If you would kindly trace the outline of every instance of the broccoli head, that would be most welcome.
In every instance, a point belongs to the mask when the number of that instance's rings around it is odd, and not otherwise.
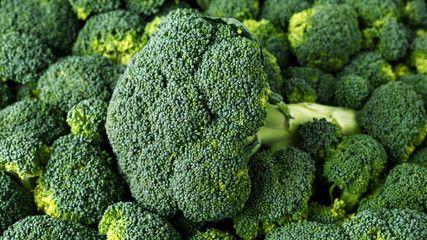
[[[0,34],[0,80],[7,81],[5,80],[10,80],[21,83],[36,82],[40,76],[43,70],[49,66],[54,61],[54,56],[51,50],[37,38],[31,35],[23,34],[21,35],[15,32],[11,32],[4,34]]]
[[[272,91],[281,95],[282,93],[282,89],[283,79],[281,73],[280,67],[277,63],[276,58],[268,50],[264,49],[263,48],[264,64],[264,69],[266,76],[266,80],[270,87],[271,91]]]
[[[209,16],[234,18],[242,21],[248,19],[254,19],[257,17],[259,10],[259,0],[211,0],[208,7],[204,13]]]
[[[405,6],[403,7],[402,12],[405,24],[410,26],[421,27],[427,27],[427,3],[423,0],[407,0],[403,2],[405,2]]]
[[[427,209],[427,191],[425,187],[427,184],[427,168],[414,163],[404,163],[394,167],[387,176],[385,182],[376,189],[373,193],[362,200],[358,209],[359,212],[367,209],[410,209],[425,212]]]
[[[395,81],[382,85],[375,89],[371,96],[357,115],[360,124],[365,132],[372,136],[384,146],[388,154],[390,160],[396,163],[406,162],[410,155],[417,146],[421,144],[427,133],[427,119],[424,104],[421,98],[416,92],[413,87],[399,81]]]
[[[20,34],[32,35],[36,37],[53,50],[54,53],[58,55],[63,55],[67,54],[77,36],[80,25],[67,0],[15,0],[11,1],[4,1],[0,2],[0,33],[7,33],[13,31],[17,32]]]
[[[0,239],[2,233],[12,224],[19,220],[35,213],[35,207],[31,193],[25,190],[10,176],[0,169]]]
[[[263,236],[275,227],[290,221],[297,221],[303,219],[308,209],[308,201],[311,195],[311,186],[313,182],[315,169],[314,162],[306,152],[294,147],[290,147],[284,150],[280,150],[274,153],[270,150],[261,150],[257,152],[251,157],[249,165],[249,174],[252,184],[250,196],[243,209],[234,219],[236,231],[240,238],[247,240],[254,239],[259,236]]]
[[[330,72],[336,72],[349,62],[350,56],[359,51],[362,40],[356,13],[352,8],[347,5],[316,5],[316,6],[293,15],[289,21],[289,33],[288,37],[292,51],[301,65],[320,68],[325,71]]]
[[[213,228],[209,228],[204,231],[197,231],[197,233],[190,237],[189,240],[238,240],[234,236],[229,233],[218,229]]]
[[[45,73],[41,77],[38,82],[38,87],[41,91],[40,100],[51,105],[56,108],[62,111],[67,112],[75,105],[79,102],[86,99],[94,97],[107,102],[110,98],[116,82],[122,72],[124,67],[119,65],[113,65],[111,61],[101,56],[68,56],[51,65]]]
[[[149,16],[158,13],[160,7],[164,4],[165,0],[124,0],[125,5],[126,9],[137,13],[145,16]]]
[[[329,206],[322,205],[317,202],[311,202],[309,206],[308,219],[309,220],[321,223],[328,224],[340,224],[348,220],[353,215],[348,215],[345,210],[345,204],[344,200],[340,200],[337,198],[335,198],[333,203]]]
[[[427,147],[422,147],[414,152],[411,156],[408,162],[413,163],[414,163],[418,164],[427,168]]]
[[[265,0],[260,13],[260,19],[264,19],[268,20],[278,27],[283,30],[287,30],[289,21],[293,14],[297,13],[309,8],[311,7],[310,1],[304,0]]]
[[[358,76],[359,75],[349,74],[351,75],[342,76],[336,85],[335,90],[335,102],[340,106],[352,108],[357,110],[361,108],[372,92],[373,88],[372,84],[365,78]]]
[[[418,73],[423,74],[427,74],[427,34],[423,34],[415,38],[410,48],[410,60],[411,66],[415,67]]]
[[[100,220],[105,209],[110,205],[123,199],[124,197],[124,191],[122,183],[118,175],[114,170],[112,161],[107,152],[103,151],[100,146],[93,145],[78,137],[73,135],[67,135],[56,140],[53,145],[53,154],[46,166],[46,170],[41,177],[37,179],[37,185],[34,191],[34,196],[36,204],[39,210],[50,216],[62,219],[65,219],[91,226],[97,225]]]
[[[98,55],[103,56],[113,61],[114,63],[127,65],[131,58],[145,46],[146,42],[143,36],[145,23],[138,14],[124,10],[116,10],[96,15],[87,20],[82,30],[81,30],[73,47],[73,54],[81,56],[88,55]]]
[[[381,19],[387,16],[397,18],[399,18],[401,14],[402,0],[344,0],[344,3],[351,5],[356,10],[361,24],[364,28],[367,27],[373,26],[376,21]]]
[[[108,206],[103,215],[98,227],[101,235],[106,235],[106,240],[112,240],[121,239],[125,240],[138,239],[154,239],[175,240],[179,240],[181,239],[180,235],[167,220],[153,213],[146,211],[139,205],[133,202],[119,202],[112,205]]]
[[[409,85],[413,86],[414,90],[420,95],[424,103],[424,107],[427,111],[427,73],[425,74],[410,74],[400,77],[398,80],[403,82]]]
[[[330,239],[334,239],[347,240],[348,238],[347,234],[341,226],[333,224],[327,224],[311,221],[305,221],[301,222],[297,222],[286,224],[280,227],[273,230],[266,236],[266,240],[286,240],[290,239],[301,240],[307,240]]]
[[[6,83],[1,81],[0,82],[0,110],[5,107],[12,103],[15,98],[14,94],[11,87]]]
[[[120,0],[68,0],[68,1],[71,5],[73,10],[76,14],[78,19],[82,20],[86,20],[91,13],[101,13],[109,11],[116,9],[120,6]]]

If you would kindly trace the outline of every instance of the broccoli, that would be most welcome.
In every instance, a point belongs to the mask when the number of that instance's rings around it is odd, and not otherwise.
[[[344,3],[348,4],[355,8],[357,12],[361,26],[364,28],[373,26],[376,21],[381,19],[387,16],[397,18],[401,17],[401,13],[402,1],[400,0],[344,0]]]
[[[183,240],[184,239],[188,239],[192,236],[196,234],[205,224],[205,222],[199,222],[192,220],[189,219],[185,217],[184,216],[182,212],[178,211],[170,220],[171,223],[175,230],[176,229],[181,235]]]
[[[315,102],[317,99],[317,95],[315,90],[307,83],[305,79],[300,76],[298,77],[292,77],[288,78],[283,82],[282,91],[283,94],[286,102],[288,103],[311,102]]]
[[[154,14],[158,12],[160,7],[164,4],[165,0],[124,0],[125,5],[126,9],[137,13],[145,16],[149,16]]]
[[[308,216],[308,220],[326,224],[340,224],[348,220],[348,219],[352,217],[348,215],[345,210],[345,201],[335,198],[333,203],[329,206],[322,205],[317,202],[311,202],[309,206],[309,211],[307,215]]]
[[[400,77],[398,80],[403,82],[409,85],[413,86],[414,90],[416,91],[418,95],[420,95],[424,103],[424,107],[427,111],[427,73],[425,74],[410,74]]]
[[[333,239],[346,240],[349,238],[343,228],[338,225],[332,224],[327,224],[311,221],[302,221],[304,222],[290,223],[282,226],[273,230],[266,236],[266,240],[285,240],[289,239],[298,240],[309,240],[328,239],[335,240]]]
[[[140,18],[138,14],[123,10],[116,10],[110,12],[99,14],[90,18],[85,24],[82,30],[79,32],[78,37],[73,47],[73,54],[81,56],[88,55],[98,55],[103,56],[115,62],[113,63],[127,65],[128,63],[135,53],[140,51],[146,43],[143,36],[145,22]]]
[[[307,213],[308,209],[308,201],[311,195],[311,186],[313,182],[315,169],[314,162],[306,152],[294,147],[290,147],[286,149],[278,151],[274,153],[270,150],[257,151],[251,158],[249,164],[249,174],[252,184],[250,196],[243,209],[234,219],[236,231],[240,238],[245,240],[254,239],[259,236],[265,235],[275,227],[290,221],[297,221],[303,219]]]
[[[264,19],[268,20],[278,27],[284,30],[288,30],[288,24],[290,19],[294,14],[302,11],[311,7],[310,1],[302,0],[265,0],[260,12],[260,19]]]
[[[205,14],[209,16],[220,17],[226,17],[233,18],[237,19],[241,21],[248,19],[254,19],[257,17],[259,10],[259,0],[211,0],[205,12]]]
[[[55,57],[50,49],[37,38],[31,35],[23,34],[21,35],[15,32],[11,32],[4,34],[0,34],[0,80],[6,81],[7,80],[12,80],[21,83],[28,83],[37,81],[43,70],[49,66],[53,62]]]
[[[67,122],[71,128],[71,133],[75,135],[81,136],[86,138],[90,141],[97,142],[101,142],[104,140],[105,132],[105,124],[107,112],[108,104],[105,102],[96,98],[92,98],[81,101],[77,104],[71,108],[67,115]]]
[[[82,20],[86,20],[91,13],[101,13],[117,9],[120,5],[120,0],[68,0],[71,5],[73,10],[76,14],[78,19]]]
[[[408,162],[411,163],[415,163],[427,168],[427,147],[422,147],[414,152],[411,156]]]
[[[69,56],[62,59],[49,67],[47,71],[42,75],[38,82],[38,88],[41,92],[40,96],[40,100],[51,105],[56,108],[62,111],[67,112],[75,105],[82,100],[94,97],[107,102],[110,98],[116,82],[122,72],[124,67],[120,65],[113,65],[111,61],[101,56]]]
[[[121,201],[124,197],[124,189],[121,181],[118,175],[114,170],[112,161],[107,152],[103,151],[100,146],[94,145],[74,135],[67,135],[56,140],[52,146],[53,150],[52,156],[47,164],[45,172],[37,180],[37,185],[34,191],[34,196],[35,202],[39,210],[50,216],[62,219],[65,219],[91,226],[97,225],[100,220],[105,209],[110,205],[116,202]]]
[[[427,3],[423,0],[407,0],[403,2],[405,2],[405,6],[403,7],[402,12],[405,24],[410,26],[414,26],[427,27]]]
[[[427,74],[427,34],[422,34],[424,35],[417,36],[413,41],[410,48],[410,62],[411,66],[415,67],[418,73],[423,74]]]
[[[289,21],[289,33],[288,37],[290,44],[291,50],[295,55],[299,63],[304,66],[317,67],[327,72],[336,72],[349,62],[350,56],[359,51],[361,46],[362,38],[357,19],[356,11],[347,5],[316,5],[316,6],[293,15]]]
[[[14,100],[15,99],[14,94],[11,88],[7,83],[0,81],[0,110],[5,107],[12,103]]]
[[[236,238],[227,232],[222,231],[218,229],[213,228],[209,228],[204,231],[199,231],[191,237],[190,236],[189,240],[237,240],[237,238]]]
[[[50,48],[51,48],[56,55],[64,55],[68,53],[73,43],[77,36],[80,25],[67,0],[16,0],[10,1],[0,1],[0,33],[7,33],[13,31],[17,32],[20,34],[33,35],[39,39]]]
[[[97,232],[97,231],[79,224],[66,220],[57,219],[46,215],[38,215],[34,216],[29,216],[17,222],[11,226],[3,233],[3,237],[0,236],[1,240],[13,240],[17,239],[24,240],[67,240],[71,239],[82,240],[99,240],[103,239]]]
[[[167,220],[153,213],[146,211],[136,203],[132,202],[119,202],[112,205],[108,206],[103,215],[98,227],[101,235],[106,235],[106,240],[124,239],[122,240],[141,239],[164,239],[166,240],[181,239],[180,235]]]
[[[277,63],[283,71],[289,64],[289,60],[288,60],[290,56],[288,42],[286,35],[282,30],[278,28],[269,21],[264,19],[258,21],[251,19],[243,20],[243,24],[249,28],[249,30],[253,32],[260,42],[262,47],[267,50],[276,57]]]
[[[348,136],[344,136],[343,140],[334,148],[328,148],[326,158],[325,156],[324,170],[323,174],[332,184],[330,191],[332,193],[335,187],[339,188],[341,193],[339,198],[344,201],[346,212],[350,213],[353,211],[359,200],[368,189],[368,187],[377,184],[383,170],[385,169],[387,161],[387,155],[383,146],[369,135],[359,134]]]
[[[391,210],[385,209],[379,210],[367,210],[359,212],[353,219],[344,223],[343,227],[348,234],[350,240],[371,239],[406,239],[410,240],[427,239],[427,234],[426,228],[427,224],[427,214],[420,212],[411,210],[395,209]]]
[[[271,91],[280,94],[282,93],[283,78],[282,77],[280,68],[277,63],[276,59],[268,50],[264,49],[263,50],[263,55],[265,59],[264,64],[264,69],[266,76],[266,80],[270,87]]]
[[[335,102],[340,106],[348,107],[357,110],[361,108],[372,92],[374,88],[368,79],[357,75],[351,74],[350,75],[342,76],[336,85],[334,94],[335,98]]]
[[[357,112],[357,117],[364,132],[370,135],[380,142],[385,148],[391,161],[395,163],[399,163],[407,161],[411,153],[414,151],[415,147],[421,144],[427,133],[427,119],[423,101],[419,95],[415,92],[414,88],[400,81],[386,83],[376,88],[361,110]]]
[[[18,183],[14,181],[11,176],[7,175],[4,171],[0,170],[0,239],[2,233],[11,225],[17,221],[35,213],[35,208],[33,200],[31,193],[24,190]]]
[[[358,209],[359,212],[368,209],[381,209],[385,208],[390,209],[410,209],[425,212],[427,209],[427,191],[425,187],[427,184],[427,169],[424,167],[414,163],[404,163],[394,167],[388,174],[384,183],[377,188],[373,193],[362,200]]]

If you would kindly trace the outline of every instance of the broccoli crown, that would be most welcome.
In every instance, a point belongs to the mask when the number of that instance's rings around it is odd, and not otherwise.
[[[338,74],[339,77],[343,77],[347,75],[354,75],[359,76],[366,79],[375,87],[395,80],[395,76],[393,72],[392,66],[385,60],[384,60],[379,52],[371,51],[366,52],[361,52],[356,55],[349,64],[344,67]]]
[[[266,83],[260,46],[244,28],[231,24],[227,24],[220,19],[203,18],[198,11],[187,9],[178,9],[166,16],[146,46],[132,60],[116,86],[108,111],[106,129],[112,147],[117,156],[120,169],[128,183],[133,197],[146,209],[165,215],[172,215],[178,208],[190,219],[199,221],[208,220],[217,220],[232,216],[242,209],[250,190],[246,151],[247,138],[255,134],[264,122],[269,94],[268,84]]]
[[[13,240],[17,239],[24,240],[67,240],[71,239],[80,240],[99,240],[103,239],[97,232],[97,231],[79,224],[66,220],[57,219],[46,215],[38,215],[34,216],[29,216],[17,222],[8,228],[3,234],[2,240]]]
[[[389,173],[383,185],[379,186],[377,190],[372,194],[361,200],[358,211],[362,211],[368,209],[381,209],[385,208],[390,209],[411,209],[425,212],[427,209],[427,191],[425,187],[427,184],[427,168],[413,163],[404,163],[394,167]]]
[[[349,216],[347,214],[345,210],[345,204],[344,200],[340,200],[337,198],[335,198],[333,203],[329,206],[322,205],[317,202],[311,202],[309,206],[308,220],[326,224],[340,224],[347,220],[348,220]]]
[[[414,151],[415,147],[421,144],[427,133],[427,120],[423,102],[412,87],[400,81],[398,82],[390,82],[375,89],[371,96],[360,111],[357,113],[357,117],[363,130],[368,134],[372,136],[384,146],[390,158],[393,162],[398,163],[407,161],[411,153]]]
[[[250,197],[246,203],[244,209],[234,218],[236,233],[243,239],[253,239],[270,231],[276,226],[292,220],[298,221],[303,218],[308,209],[308,201],[311,195],[311,186],[313,182],[315,169],[314,162],[306,152],[294,147],[290,147],[284,150],[280,150],[274,153],[270,150],[257,151],[251,158],[249,165],[250,167],[249,174],[252,184]]]
[[[390,210],[386,209],[380,209],[378,210],[367,210],[359,212],[353,219],[344,223],[343,227],[348,234],[350,240],[371,239],[406,239],[410,240],[427,239],[427,214],[420,212],[411,210],[395,209]]]
[[[153,213],[146,211],[139,205],[133,202],[119,202],[112,205],[108,206],[103,215],[98,227],[101,235],[106,235],[107,240],[113,240],[120,239],[124,240],[141,239],[163,239],[168,240],[181,239],[180,235],[167,220]]]
[[[329,72],[335,72],[339,70],[348,63],[351,55],[359,51],[361,44],[361,33],[359,29],[356,12],[352,8],[347,5],[317,5],[311,8],[295,14],[291,18],[289,22],[289,33],[288,37],[291,49],[297,58],[298,62],[302,65],[312,67],[317,67]]]
[[[342,77],[337,83],[335,90],[335,101],[339,106],[343,106],[355,109],[357,110],[361,108],[372,92],[373,88],[372,84],[365,78],[356,75],[350,74],[352,75],[347,75]]]
[[[276,57],[273,56],[268,50],[264,49],[263,50],[263,54],[265,62],[264,63],[264,69],[266,76],[266,80],[270,87],[271,91],[280,94],[282,93],[282,88],[283,80],[280,69],[276,61]]]
[[[235,240],[238,238],[236,238],[229,233],[218,229],[213,228],[209,228],[204,231],[199,231],[191,237],[190,236],[189,240]]]
[[[209,16],[220,17],[225,17],[234,18],[242,21],[246,19],[254,19],[257,17],[259,10],[259,0],[211,0],[208,7],[204,13]]]
[[[343,228],[338,225],[332,224],[327,224],[311,221],[304,221],[302,222],[296,222],[287,224],[273,230],[266,236],[266,240],[285,240],[289,239],[298,240],[308,240],[329,239],[333,240],[335,239],[346,240],[349,238]]]
[[[101,13],[109,11],[116,9],[120,6],[120,0],[68,0],[68,1],[71,5],[73,10],[77,15],[78,19],[82,20],[86,20],[91,13]]]
[[[295,97],[289,97],[289,93],[297,92],[295,93],[302,92],[302,97],[298,97],[296,98],[301,100],[295,102],[305,102],[303,101],[313,102],[315,101],[322,104],[332,104],[333,102],[334,91],[336,83],[334,76],[328,73],[325,73],[321,70],[317,68],[307,67],[291,67],[284,71],[284,88],[289,89],[287,98],[293,99]],[[313,97],[312,93],[316,94]],[[294,103],[295,101],[289,101]],[[299,96],[299,94],[295,95]]]
[[[87,55],[98,55],[103,56],[113,61],[114,63],[127,65],[131,58],[145,46],[146,42],[143,36],[145,22],[138,16],[140,15],[124,10],[116,10],[110,12],[99,14],[92,17],[86,22],[84,27],[79,33],[78,37],[73,47],[73,54],[82,56]]]
[[[355,8],[357,12],[361,25],[366,26],[372,26],[376,21],[388,16],[396,18],[400,17],[401,13],[401,0],[344,0],[344,3],[348,4]]]
[[[406,0],[405,2],[405,6],[402,8],[402,12],[404,19],[405,24],[410,26],[423,27],[427,27],[427,3],[423,0]]]
[[[56,54],[65,55],[69,50],[77,36],[80,25],[67,0],[46,0],[42,1],[38,0],[16,0],[12,1],[2,1],[0,4],[0,33],[9,33],[7,32],[15,31],[21,34],[32,35],[36,37],[53,50]],[[28,45],[33,43],[27,43]]]
[[[0,239],[2,233],[11,225],[17,221],[27,216],[35,214],[35,208],[33,200],[31,193],[24,190],[18,183],[14,181],[12,177],[8,175],[4,171],[0,170]]]
[[[260,19],[264,19],[268,20],[278,27],[284,30],[287,30],[289,21],[293,14],[300,12],[311,7],[310,1],[302,0],[265,0],[265,1],[260,12]]]
[[[268,20],[264,19],[258,20],[249,19],[243,21],[243,24],[249,28],[253,32],[260,42],[262,47],[266,49],[275,56],[277,60],[277,63],[283,71],[288,65],[290,56],[288,42],[286,35],[282,30],[278,28]]]
[[[410,56],[410,60],[411,66],[415,67],[418,73],[423,74],[427,74],[427,35],[423,35],[416,37],[412,43],[411,47]]]
[[[107,114],[108,104],[105,102],[96,98],[92,98],[81,101],[77,104],[71,108],[67,115],[67,122],[71,128],[71,133],[75,135],[83,136],[91,141],[98,142],[102,142],[104,137],[106,116]]]
[[[38,83],[38,87],[41,91],[40,97],[41,101],[51,104],[52,106],[67,113],[74,105],[83,100],[94,97],[106,101],[110,99],[115,84],[124,67],[122,66],[113,65],[111,61],[101,56],[70,56],[60,60],[49,67],[47,71],[41,76]]]
[[[423,147],[414,152],[411,156],[409,160],[410,163],[415,163],[427,168],[427,147]]]
[[[128,10],[135,12],[139,14],[145,15],[147,16],[152,15],[158,12],[160,7],[164,4],[165,0],[124,0],[125,6]]]
[[[317,95],[315,89],[312,88],[307,82],[304,78],[298,77],[292,77],[285,79],[283,82],[282,88],[282,92],[287,103],[312,102],[315,102],[317,99]]]
[[[46,166],[46,170],[41,177],[37,179],[37,185],[34,191],[34,197],[38,209],[53,217],[70,220],[87,225],[96,225],[101,220],[102,214],[108,206],[123,199],[124,197],[124,189],[118,175],[113,169],[112,161],[106,152],[102,150],[100,146],[93,145],[78,137],[73,135],[67,135],[56,140],[53,145],[53,154]]]
[[[414,90],[420,95],[424,103],[424,108],[427,109],[427,73],[425,74],[410,74],[400,77],[398,80],[410,85],[413,86]]]
[[[301,139],[301,148],[306,151],[315,159],[324,158],[327,150],[341,142],[343,134],[340,128],[332,122],[328,121],[324,118],[318,119],[314,118],[312,121],[301,124],[297,131]]]
[[[14,98],[14,94],[11,88],[7,83],[0,81],[0,110],[5,107],[12,103],[15,97]]]
[[[37,81],[41,74],[41,71],[48,67],[54,60],[54,56],[50,49],[37,38],[31,35],[23,34],[21,35],[15,32],[12,32],[4,34],[0,34],[0,80],[6,81],[7,80],[11,80],[22,83],[25,83]]]

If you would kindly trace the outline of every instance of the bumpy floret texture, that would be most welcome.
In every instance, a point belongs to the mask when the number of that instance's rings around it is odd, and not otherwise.
[[[204,231],[199,231],[191,237],[190,236],[189,240],[235,240],[238,239],[229,233],[218,229],[213,228],[209,228]]]
[[[11,88],[8,84],[4,82],[0,82],[0,109],[1,109],[7,106],[11,103],[13,102],[14,98],[15,98]]]
[[[165,0],[124,0],[125,5],[126,9],[137,13],[143,15],[149,16],[154,14],[158,12],[160,7],[164,4]]]
[[[345,232],[343,228],[338,225],[320,223],[312,221],[303,221],[305,222],[291,223],[287,224],[273,230],[266,236],[266,240],[284,240],[288,239],[303,240],[334,239],[339,239],[344,240],[348,239]]]
[[[73,10],[76,14],[79,20],[86,20],[91,14],[96,13],[101,13],[109,11],[116,9],[120,6],[120,0],[68,0],[68,1],[71,5]]]
[[[427,3],[423,0],[407,0],[406,2],[405,0],[405,5],[402,11],[405,22],[405,24],[412,26],[427,27]]]
[[[311,4],[305,0],[266,0],[264,3],[260,12],[260,19],[264,19],[268,20],[278,27],[283,30],[287,30],[289,21],[293,14],[297,13],[306,9],[310,8]]]
[[[419,149],[412,154],[409,160],[410,163],[415,163],[427,168],[427,147],[423,147]]]
[[[167,16],[160,24],[156,33],[145,47],[131,61],[118,83],[109,106],[106,127],[109,140],[117,156],[120,169],[129,185],[133,197],[146,208],[164,215],[170,215],[180,208],[186,217],[195,220],[217,220],[235,215],[241,209],[249,196],[250,186],[247,163],[248,159],[244,152],[248,137],[256,133],[264,121],[269,90],[265,78],[259,44],[251,39],[242,29],[232,24],[228,25],[219,20],[204,19],[197,11],[178,9]]]
[[[281,95],[282,91],[283,79],[282,77],[280,68],[278,64],[277,65],[276,57],[275,57],[269,52],[265,49],[263,49],[264,63],[264,70],[266,75],[266,79],[270,87],[271,91],[272,91]]]
[[[411,66],[415,67],[418,73],[423,74],[427,74],[427,34],[419,36],[413,40],[411,47],[410,56],[410,60]]]
[[[21,83],[36,82],[40,76],[43,70],[49,66],[54,61],[54,56],[51,50],[37,38],[31,35],[23,34],[21,35],[16,32],[11,32],[4,34],[0,34],[0,80],[7,81],[5,80],[10,80]]]
[[[373,87],[371,83],[365,78],[357,75],[347,75],[342,77],[337,83],[335,89],[335,101],[338,105],[355,109],[360,109],[364,103],[373,91]]]
[[[399,78],[398,80],[403,82],[409,85],[413,86],[414,90],[418,93],[417,94],[421,96],[424,103],[424,108],[427,109],[427,74],[409,74]]]
[[[78,37],[73,47],[73,54],[82,56],[87,55],[98,55],[103,56],[113,61],[114,63],[127,65],[131,58],[145,46],[146,42],[143,36],[145,23],[139,16],[138,14],[124,10],[117,10],[99,14],[90,18],[85,24],[83,28],[79,33]]]
[[[344,3],[348,4],[352,6],[356,9],[361,25],[365,27],[374,25],[376,21],[388,16],[396,18],[400,17],[401,14],[400,7],[402,7],[402,1],[398,0],[344,0]]]
[[[208,7],[204,13],[209,16],[220,17],[228,17],[237,19],[241,21],[248,19],[254,19],[257,17],[259,10],[259,0],[211,0]]]
[[[114,240],[118,239],[125,240],[139,239],[174,240],[180,240],[181,236],[166,219],[161,217],[156,214],[145,211],[139,204],[132,202],[118,202],[108,207],[104,213],[98,227],[101,235],[106,235],[106,240]]]
[[[52,217],[69,220],[87,225],[96,226],[100,220],[105,209],[110,205],[123,199],[124,197],[124,189],[118,175],[114,170],[112,161],[107,152],[103,151],[100,146],[93,145],[80,138],[73,135],[67,135],[56,140],[52,146],[53,150],[52,156],[47,164],[45,173],[37,180],[37,185],[34,191],[34,196],[36,204],[39,210]]]

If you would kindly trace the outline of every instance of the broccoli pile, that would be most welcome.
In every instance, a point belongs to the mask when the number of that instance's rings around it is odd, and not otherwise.
[[[342,240],[378,239],[427,239],[427,3],[421,0],[82,0],[0,0],[0,240],[98,239],[247,240],[337,239]]]

